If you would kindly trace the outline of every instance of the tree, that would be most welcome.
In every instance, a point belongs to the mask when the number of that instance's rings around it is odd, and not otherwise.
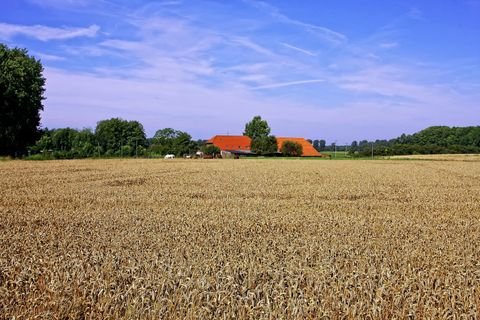
[[[271,130],[266,120],[261,120],[263,119],[259,116],[255,116],[252,120],[245,125],[245,130],[243,134],[245,136],[247,136],[254,140],[258,138],[267,137],[270,133]]]
[[[221,149],[216,146],[212,144],[207,144],[202,147],[202,152],[206,155],[212,156],[213,157],[216,155],[221,153]]]
[[[95,130],[95,134],[98,143],[106,155],[112,156],[110,155],[130,156],[134,155],[138,147],[142,147],[146,146],[147,142],[142,124],[137,121],[128,121],[118,118],[111,118],[113,119],[103,120],[98,122]]]
[[[179,130],[175,130],[171,128],[165,128],[157,131],[152,139],[152,143],[151,150],[156,153],[163,155],[168,154],[174,154],[178,156],[194,153],[197,150],[198,146],[196,142],[192,141],[192,137],[187,133]]]
[[[251,151],[262,155],[271,154],[277,152],[277,143],[275,135],[269,136],[271,130],[266,120],[262,120],[261,116],[255,116],[252,120],[245,125],[245,132],[242,134],[251,138]]]
[[[0,43],[0,154],[5,155],[13,155],[25,153],[27,146],[34,144],[39,135],[38,129],[40,122],[40,113],[43,109],[42,101],[44,92],[45,80],[42,75],[43,69],[41,62],[28,54],[27,50],[18,48],[10,49],[6,46]]]
[[[319,148],[320,150],[318,151],[322,151],[325,150],[326,145],[326,141],[322,139],[319,141]]]
[[[31,147],[31,152],[40,153],[49,158],[83,158],[93,156],[95,152],[95,137],[93,133],[90,129],[84,129],[80,131],[70,128],[61,128],[52,130],[44,129],[42,135],[35,145]]]
[[[302,155],[303,153],[303,149],[302,145],[296,142],[287,140],[288,141],[283,142],[281,149],[282,154],[285,156],[293,156],[297,157]]]
[[[276,153],[278,151],[277,140],[275,136],[269,136],[265,137],[260,137],[254,140],[252,140],[251,145],[251,151],[257,154],[264,155]]]

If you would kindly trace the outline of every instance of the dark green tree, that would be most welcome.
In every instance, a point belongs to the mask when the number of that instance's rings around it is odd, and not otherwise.
[[[324,151],[325,149],[326,141],[322,139],[323,140],[313,140],[313,147],[318,151]]]
[[[137,121],[128,121],[118,118],[111,118],[113,119],[103,120],[98,122],[95,131],[97,142],[104,154],[110,156],[116,155],[117,156],[131,156],[135,154],[139,147],[145,147],[147,144],[145,133],[142,124]]]
[[[188,133],[170,128],[165,128],[157,131],[154,136],[152,140],[152,144],[150,148],[151,151],[162,155],[169,154],[174,154],[177,156],[181,156],[187,154],[191,154],[198,150],[198,145],[192,138]]]
[[[267,137],[270,133],[271,130],[266,120],[261,120],[263,119],[259,116],[255,116],[252,120],[245,125],[245,130],[243,134],[245,136],[247,136],[254,140],[258,138]]]
[[[303,149],[302,145],[296,142],[287,140],[288,141],[283,142],[281,149],[281,151],[284,156],[287,156],[292,157],[290,156],[298,157],[302,155],[303,153]]]
[[[41,154],[47,158],[58,158],[62,159],[67,158],[83,158],[93,156],[95,155],[95,137],[93,133],[90,129],[84,129],[80,131],[70,128],[61,128],[52,130],[44,129],[42,135],[35,145],[30,149],[35,153]]]
[[[216,146],[212,144],[207,144],[202,147],[202,152],[206,155],[215,157],[214,156],[221,153],[221,149]]]
[[[326,145],[326,141],[322,139],[319,141],[319,151],[321,151],[325,150]]]
[[[260,137],[253,140],[252,139],[251,146],[251,151],[257,154],[262,155],[267,155],[276,153],[278,151],[277,140],[275,136],[267,136],[265,137]]]
[[[277,143],[275,135],[269,136],[271,130],[266,120],[262,120],[261,116],[255,116],[252,120],[245,125],[245,130],[243,135],[251,138],[251,151],[261,155],[271,154],[277,152]]]
[[[27,146],[33,145],[39,136],[38,128],[40,123],[40,113],[43,109],[42,101],[44,92],[45,80],[42,75],[43,69],[41,62],[28,54],[27,50],[18,48],[10,49],[6,46],[0,43],[0,155],[17,155],[25,153]]]

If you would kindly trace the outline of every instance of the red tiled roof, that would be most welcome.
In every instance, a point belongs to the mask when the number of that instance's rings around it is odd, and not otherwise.
[[[210,143],[218,147],[223,151],[228,150],[250,150],[251,139],[247,136],[220,135],[216,135],[207,141],[207,143]],[[298,143],[302,145],[303,152],[302,156],[322,156],[308,141],[303,138],[285,137],[277,137],[277,141],[278,149],[280,152],[283,143],[286,141],[293,141]]]
[[[298,143],[302,146],[303,152],[302,156],[321,156],[321,155],[308,141],[303,138],[283,137],[277,137],[277,141],[278,149],[280,152],[282,146],[285,141],[292,141]]]
[[[241,136],[221,135],[216,135],[207,141],[207,143],[211,143],[216,146],[222,150],[250,150],[251,139],[247,136]]]

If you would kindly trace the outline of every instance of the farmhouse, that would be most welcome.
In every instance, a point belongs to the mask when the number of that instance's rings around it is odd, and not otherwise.
[[[247,155],[254,155],[250,148],[251,140],[248,136],[228,135],[216,135],[207,141],[207,144],[212,144],[218,147],[221,151],[222,157],[234,155],[234,156]],[[322,156],[308,141],[303,138],[285,137],[277,137],[278,152],[282,151],[281,150],[282,144],[286,141],[293,141],[298,143],[302,145],[303,151],[303,157],[320,157]]]

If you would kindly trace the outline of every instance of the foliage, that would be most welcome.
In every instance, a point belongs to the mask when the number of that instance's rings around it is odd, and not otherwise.
[[[80,158],[91,157],[95,155],[95,134],[89,129],[78,130],[66,127],[68,128],[55,129],[51,130],[45,129],[42,135],[35,145],[29,149],[32,151],[39,154],[35,157],[30,156],[30,159],[35,159],[41,157],[48,159],[52,158],[63,159]]]
[[[303,153],[303,149],[302,145],[296,142],[287,140],[288,141],[283,142],[282,146],[281,147],[281,151],[284,156],[291,156],[298,157],[302,155]]]
[[[245,130],[243,135],[251,138],[251,151],[262,155],[271,154],[277,152],[277,143],[275,135],[269,136],[271,130],[266,120],[262,120],[261,116],[255,116],[252,120],[245,125]]]
[[[193,154],[198,148],[198,144],[194,141],[188,133],[170,128],[165,128],[157,131],[151,141],[150,150],[155,153],[162,155],[170,154],[174,154],[177,156],[181,156],[187,154]]]
[[[275,136],[268,136],[264,137],[260,137],[253,140],[252,139],[251,146],[251,151],[257,154],[262,155],[266,155],[273,154],[277,152],[278,152],[277,140]]]
[[[374,156],[404,155],[413,154],[443,154],[450,153],[454,154],[465,153],[480,153],[480,126],[462,127],[432,126],[411,135],[407,135],[403,134],[396,139],[371,141],[363,140],[359,142],[353,141],[350,147],[350,153],[355,156],[370,156],[372,152],[372,145]]]
[[[118,118],[111,118],[113,119],[103,120],[98,122],[95,131],[97,142],[104,154],[110,156],[134,156],[137,149],[138,152],[138,147],[147,147],[147,142],[144,130],[143,125],[137,121],[128,121]]]
[[[324,151],[326,146],[326,141],[322,139],[320,140],[313,140],[312,146],[318,151]]]
[[[220,154],[221,150],[216,146],[212,144],[207,144],[202,147],[202,151],[205,155],[214,156],[218,154]]]
[[[249,137],[253,140],[255,140],[259,138],[263,138],[267,137],[270,133],[271,130],[266,120],[261,120],[263,119],[259,116],[255,116],[252,120],[245,125],[245,130],[243,134],[244,136],[248,136]]]
[[[0,43],[0,155],[18,155],[24,153],[29,145],[33,145],[38,137],[38,127],[40,123],[40,113],[43,109],[42,101],[44,92],[45,80],[42,75],[43,69],[40,61],[29,55],[26,49],[10,49],[6,46]]]

